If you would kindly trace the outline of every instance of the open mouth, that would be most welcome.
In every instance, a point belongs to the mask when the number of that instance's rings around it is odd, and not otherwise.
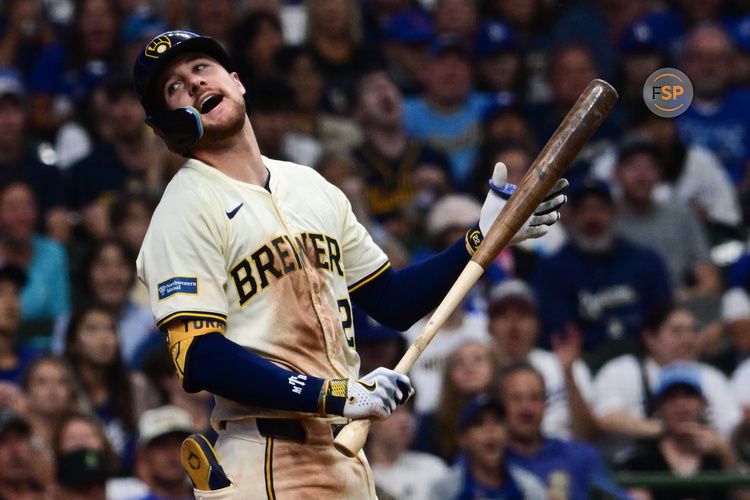
[[[210,112],[215,108],[222,102],[223,98],[221,95],[216,94],[212,94],[203,99],[200,105],[200,109],[199,110],[201,114],[205,114]]]

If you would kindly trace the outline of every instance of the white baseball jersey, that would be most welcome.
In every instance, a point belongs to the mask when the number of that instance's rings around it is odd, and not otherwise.
[[[151,307],[155,320],[160,327],[177,318],[225,322],[228,339],[287,369],[323,378],[357,378],[360,360],[355,350],[349,292],[383,272],[389,265],[387,258],[356,218],[345,195],[309,167],[262,158],[270,174],[267,188],[238,181],[195,159],[188,160],[170,182],[153,216],[137,261],[138,275],[149,289]],[[290,413],[249,407],[218,397],[211,422],[263,415],[293,415]]]

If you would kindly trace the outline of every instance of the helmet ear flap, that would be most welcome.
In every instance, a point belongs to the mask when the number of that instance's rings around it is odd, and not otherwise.
[[[203,135],[203,127],[200,114],[193,106],[189,106],[167,111],[161,111],[147,117],[146,122],[154,131],[154,132],[164,140],[170,150],[181,155],[186,156],[190,149],[197,144]]]

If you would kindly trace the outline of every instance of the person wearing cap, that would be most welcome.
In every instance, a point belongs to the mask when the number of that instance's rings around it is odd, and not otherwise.
[[[694,315],[682,305],[667,304],[651,309],[644,320],[641,333],[642,348],[634,353],[616,357],[603,365],[594,378],[593,411],[597,418],[603,439],[603,449],[612,459],[614,463],[620,464],[627,460],[633,451],[634,440],[657,437],[664,430],[663,422],[654,416],[655,394],[661,373],[665,367],[675,362],[692,362],[698,371],[707,402],[706,421],[718,434],[725,438],[729,437],[742,418],[740,406],[725,375],[716,368],[704,362],[698,361],[698,345],[699,335],[696,330]]]
[[[539,305],[545,345],[550,334],[565,332],[567,324],[573,324],[581,331],[583,338],[583,352],[592,354],[601,347],[604,357],[612,355],[605,352],[608,344],[615,341],[632,343],[637,337],[641,323],[647,311],[657,304],[669,301],[672,295],[666,269],[660,258],[653,252],[616,235],[614,229],[614,206],[609,187],[604,183],[587,179],[576,187],[571,194],[568,228],[570,239],[557,253],[540,261],[537,266],[533,283]]]
[[[41,482],[40,467],[45,460],[34,448],[31,441],[31,429],[27,422],[11,410],[6,408],[0,408],[0,498],[11,500],[16,498],[32,500],[43,500],[44,496],[45,485]]]
[[[622,193],[618,204],[615,225],[617,233],[633,242],[650,249],[658,254],[667,267],[672,288],[681,298],[716,295],[721,287],[718,272],[710,258],[708,240],[703,227],[687,206],[683,206],[678,202],[659,202],[654,200],[654,191],[661,180],[664,166],[661,152],[655,142],[636,137],[621,144],[614,174]]]
[[[435,37],[434,28],[429,15],[418,9],[409,9],[393,15],[388,22],[384,31],[383,49],[388,65],[387,71],[390,78],[404,94],[410,95],[416,93],[422,89],[422,81],[425,76],[425,63],[429,57],[430,46]]]
[[[478,150],[481,138],[479,131],[483,110],[489,104],[491,97],[487,94],[474,91],[468,50],[458,38],[448,35],[442,35],[433,42],[431,56],[425,65],[427,78],[424,83],[424,91],[419,95],[408,97],[404,104],[404,124],[406,132],[411,136],[424,141],[448,156],[451,162],[451,177],[454,185],[460,188],[466,187]]]
[[[175,406],[167,405],[145,411],[140,418],[138,424],[137,454],[134,474],[149,487],[149,494],[136,500],[180,500],[193,498],[192,491],[181,462],[181,448],[183,440],[194,431],[192,420],[187,412]]]
[[[0,268],[0,360],[4,360],[0,366],[0,381],[8,382],[20,385],[25,370],[41,352],[29,345],[18,342],[17,335],[22,316],[21,307],[20,292],[26,282],[26,274],[19,267],[9,265]]]
[[[54,500],[105,500],[107,480],[110,474],[106,457],[103,452],[85,448],[61,454],[56,457],[57,469],[57,482]]]
[[[654,393],[654,415],[662,422],[663,430],[657,438],[642,442],[636,452],[624,465],[623,469],[636,472],[662,472],[681,477],[689,477],[704,471],[732,470],[736,463],[736,457],[729,443],[705,423],[707,404],[700,368],[693,364],[676,362],[663,367]],[[718,500],[730,498],[725,488],[706,486],[691,486],[678,488],[646,490],[651,500],[674,500],[688,498],[699,500]]]
[[[505,456],[508,464],[520,467],[531,472],[543,483],[550,497],[574,500],[588,500],[593,484],[614,488],[608,479],[603,461],[597,449],[583,441],[555,438],[547,435],[543,429],[543,421],[547,402],[552,395],[547,392],[544,376],[529,363],[523,361],[510,364],[501,370],[497,380],[498,399],[506,410],[507,448]]]
[[[703,146],[717,155],[730,178],[738,189],[747,191],[747,162],[750,157],[750,95],[746,90],[733,86],[734,69],[732,65],[734,46],[726,30],[720,24],[702,24],[692,28],[686,35],[679,58],[680,68],[690,76],[693,89],[693,101],[686,111],[676,119],[682,139],[689,145],[696,144]]]
[[[523,100],[527,89],[525,62],[511,27],[499,20],[488,20],[481,24],[475,37],[473,55],[476,61],[478,73],[477,87],[481,90],[498,93],[513,99]]]
[[[407,135],[403,127],[403,96],[386,72],[378,67],[359,76],[355,86],[354,115],[361,126],[365,140],[353,150],[353,158],[361,168],[366,184],[365,192],[369,209],[373,216],[387,227],[390,218],[403,219],[406,209],[413,208],[421,212],[434,203],[436,198],[450,191],[449,175],[450,167],[448,158],[423,142]]]
[[[351,319],[352,302],[383,324],[403,331],[438,305],[472,255],[471,244],[478,244],[506,202],[496,190],[489,193],[477,228],[431,259],[394,272],[387,257],[354,215],[346,196],[311,168],[262,157],[244,102],[245,89],[225,52],[215,40],[189,32],[175,31],[162,34],[145,47],[134,68],[136,87],[150,123],[169,145],[188,159],[168,185],[153,216],[137,262],[138,276],[149,288],[153,315],[166,337],[183,388],[189,392],[206,390],[217,396],[211,423],[219,434],[215,449],[200,446],[199,438],[185,440],[200,456],[197,464],[186,461],[198,498],[262,498],[272,496],[323,494],[329,498],[374,498],[374,488],[364,454],[349,459],[334,448],[333,437],[350,418],[385,418],[409,397],[412,389],[408,377],[382,366],[359,379],[359,362]],[[563,180],[511,242],[541,236],[559,217],[557,209],[566,199],[560,192],[568,183]],[[494,183],[499,191],[508,192],[505,167],[498,165]],[[227,474],[214,484],[211,473],[220,462]]]
[[[352,307],[353,325],[355,332],[355,341],[360,358],[360,374],[366,374],[381,366],[395,366],[407,348],[405,336],[400,332],[385,326],[370,317],[358,307]]]
[[[462,411],[459,420],[459,443],[464,460],[459,460],[434,487],[431,498],[435,500],[469,500],[492,499],[517,500],[542,500],[548,498],[543,484],[530,471],[507,462],[508,422],[505,409],[502,404],[483,393],[470,401]]]
[[[535,347],[540,331],[540,321],[538,315],[538,305],[533,289],[522,280],[512,279],[496,285],[489,293],[489,332],[493,339],[492,347],[501,366],[521,362],[528,362],[543,376],[546,389],[547,401],[542,428],[546,436],[565,439],[573,437],[580,439],[593,439],[596,431],[596,423],[589,409],[593,396],[592,377],[589,369],[580,358],[582,341],[580,332],[572,328],[552,337],[553,352]]]

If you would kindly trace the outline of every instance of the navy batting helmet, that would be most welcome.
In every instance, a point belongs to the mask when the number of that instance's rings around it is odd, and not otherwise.
[[[233,71],[230,59],[226,52],[216,40],[187,31],[167,31],[155,37],[143,48],[134,65],[134,80],[137,94],[148,116],[153,114],[159,109],[159,100],[156,85],[159,75],[171,60],[177,56],[189,52],[196,52],[206,54],[218,62],[229,71]]]

